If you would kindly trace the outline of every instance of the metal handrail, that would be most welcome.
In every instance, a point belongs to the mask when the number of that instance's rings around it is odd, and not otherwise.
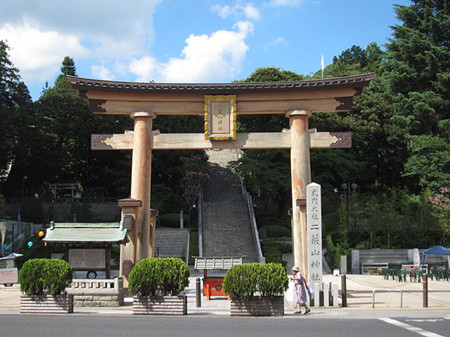
[[[258,260],[259,263],[265,263],[265,258],[263,255],[260,242],[259,236],[259,232],[257,228],[256,218],[255,216],[252,198],[250,194],[246,191],[245,185],[242,179],[240,179],[241,186],[243,198],[244,199],[246,203],[251,224],[252,233],[254,238],[255,244],[257,250]]]
[[[198,198],[198,225],[199,253],[199,257],[203,257],[203,183],[200,188],[200,190]]]
[[[372,308],[375,308],[375,293],[378,292],[400,292],[400,298],[401,296],[400,303],[400,307],[403,308],[403,290],[399,289],[378,289],[374,288],[372,292]]]
[[[403,307],[403,293],[424,293],[424,290],[417,290],[397,289],[388,289],[376,288],[372,290],[372,308],[376,307],[375,306],[375,293],[378,292],[400,292],[401,294],[401,307]],[[450,291],[450,290],[444,290],[438,289],[440,290],[427,290],[426,293],[449,293]]]

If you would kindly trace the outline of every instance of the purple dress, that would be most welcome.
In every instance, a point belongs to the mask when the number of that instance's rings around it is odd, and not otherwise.
[[[306,295],[305,280],[301,273],[297,271],[297,273],[294,277],[294,281],[296,292],[296,303],[304,304],[306,301]]]

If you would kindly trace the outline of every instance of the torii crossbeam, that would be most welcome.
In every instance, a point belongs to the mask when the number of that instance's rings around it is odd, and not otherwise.
[[[346,132],[334,133],[308,131],[308,119],[312,113],[325,112],[348,111],[352,104],[353,98],[358,96],[374,77],[374,73],[363,75],[329,79],[285,82],[186,84],[165,84],[104,81],[69,76],[68,80],[89,103],[92,112],[98,114],[127,114],[134,119],[134,131],[122,134],[92,135],[92,150],[132,150],[131,199],[141,201],[132,205],[137,209],[132,215],[135,226],[130,226],[128,232],[129,243],[121,249],[120,273],[127,283],[129,268],[141,259],[154,256],[154,224],[150,222],[151,150],[190,149],[250,149],[289,148],[291,152],[292,208],[292,233],[294,261],[307,274],[306,206],[303,201],[306,197],[306,187],[311,181],[309,148],[351,148],[351,134]],[[242,114],[284,114],[290,120],[290,129],[282,132],[260,133],[237,133],[233,127],[235,116]],[[205,134],[162,134],[152,128],[152,119],[159,115],[205,115]],[[126,216],[122,210],[122,220]]]

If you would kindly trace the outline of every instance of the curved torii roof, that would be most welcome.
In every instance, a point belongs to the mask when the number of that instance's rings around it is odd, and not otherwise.
[[[323,112],[346,111],[350,109],[354,97],[359,96],[364,88],[368,86],[376,74],[365,74],[345,77],[314,80],[269,82],[200,83],[158,83],[148,82],[144,83],[109,81],[81,78],[73,76],[67,77],[73,88],[79,91],[82,96],[88,100],[92,112],[99,114],[129,114],[133,112],[143,111],[152,112],[158,115],[204,115],[204,95],[236,95],[237,114],[283,114],[287,111],[303,109],[313,112]]]

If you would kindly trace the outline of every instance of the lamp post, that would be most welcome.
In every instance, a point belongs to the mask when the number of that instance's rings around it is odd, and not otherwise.
[[[346,215],[347,224],[351,226],[351,194],[357,191],[358,187],[359,187],[356,183],[352,182],[344,182],[338,187],[340,188],[335,188],[334,191],[343,194],[346,212],[347,217]]]

